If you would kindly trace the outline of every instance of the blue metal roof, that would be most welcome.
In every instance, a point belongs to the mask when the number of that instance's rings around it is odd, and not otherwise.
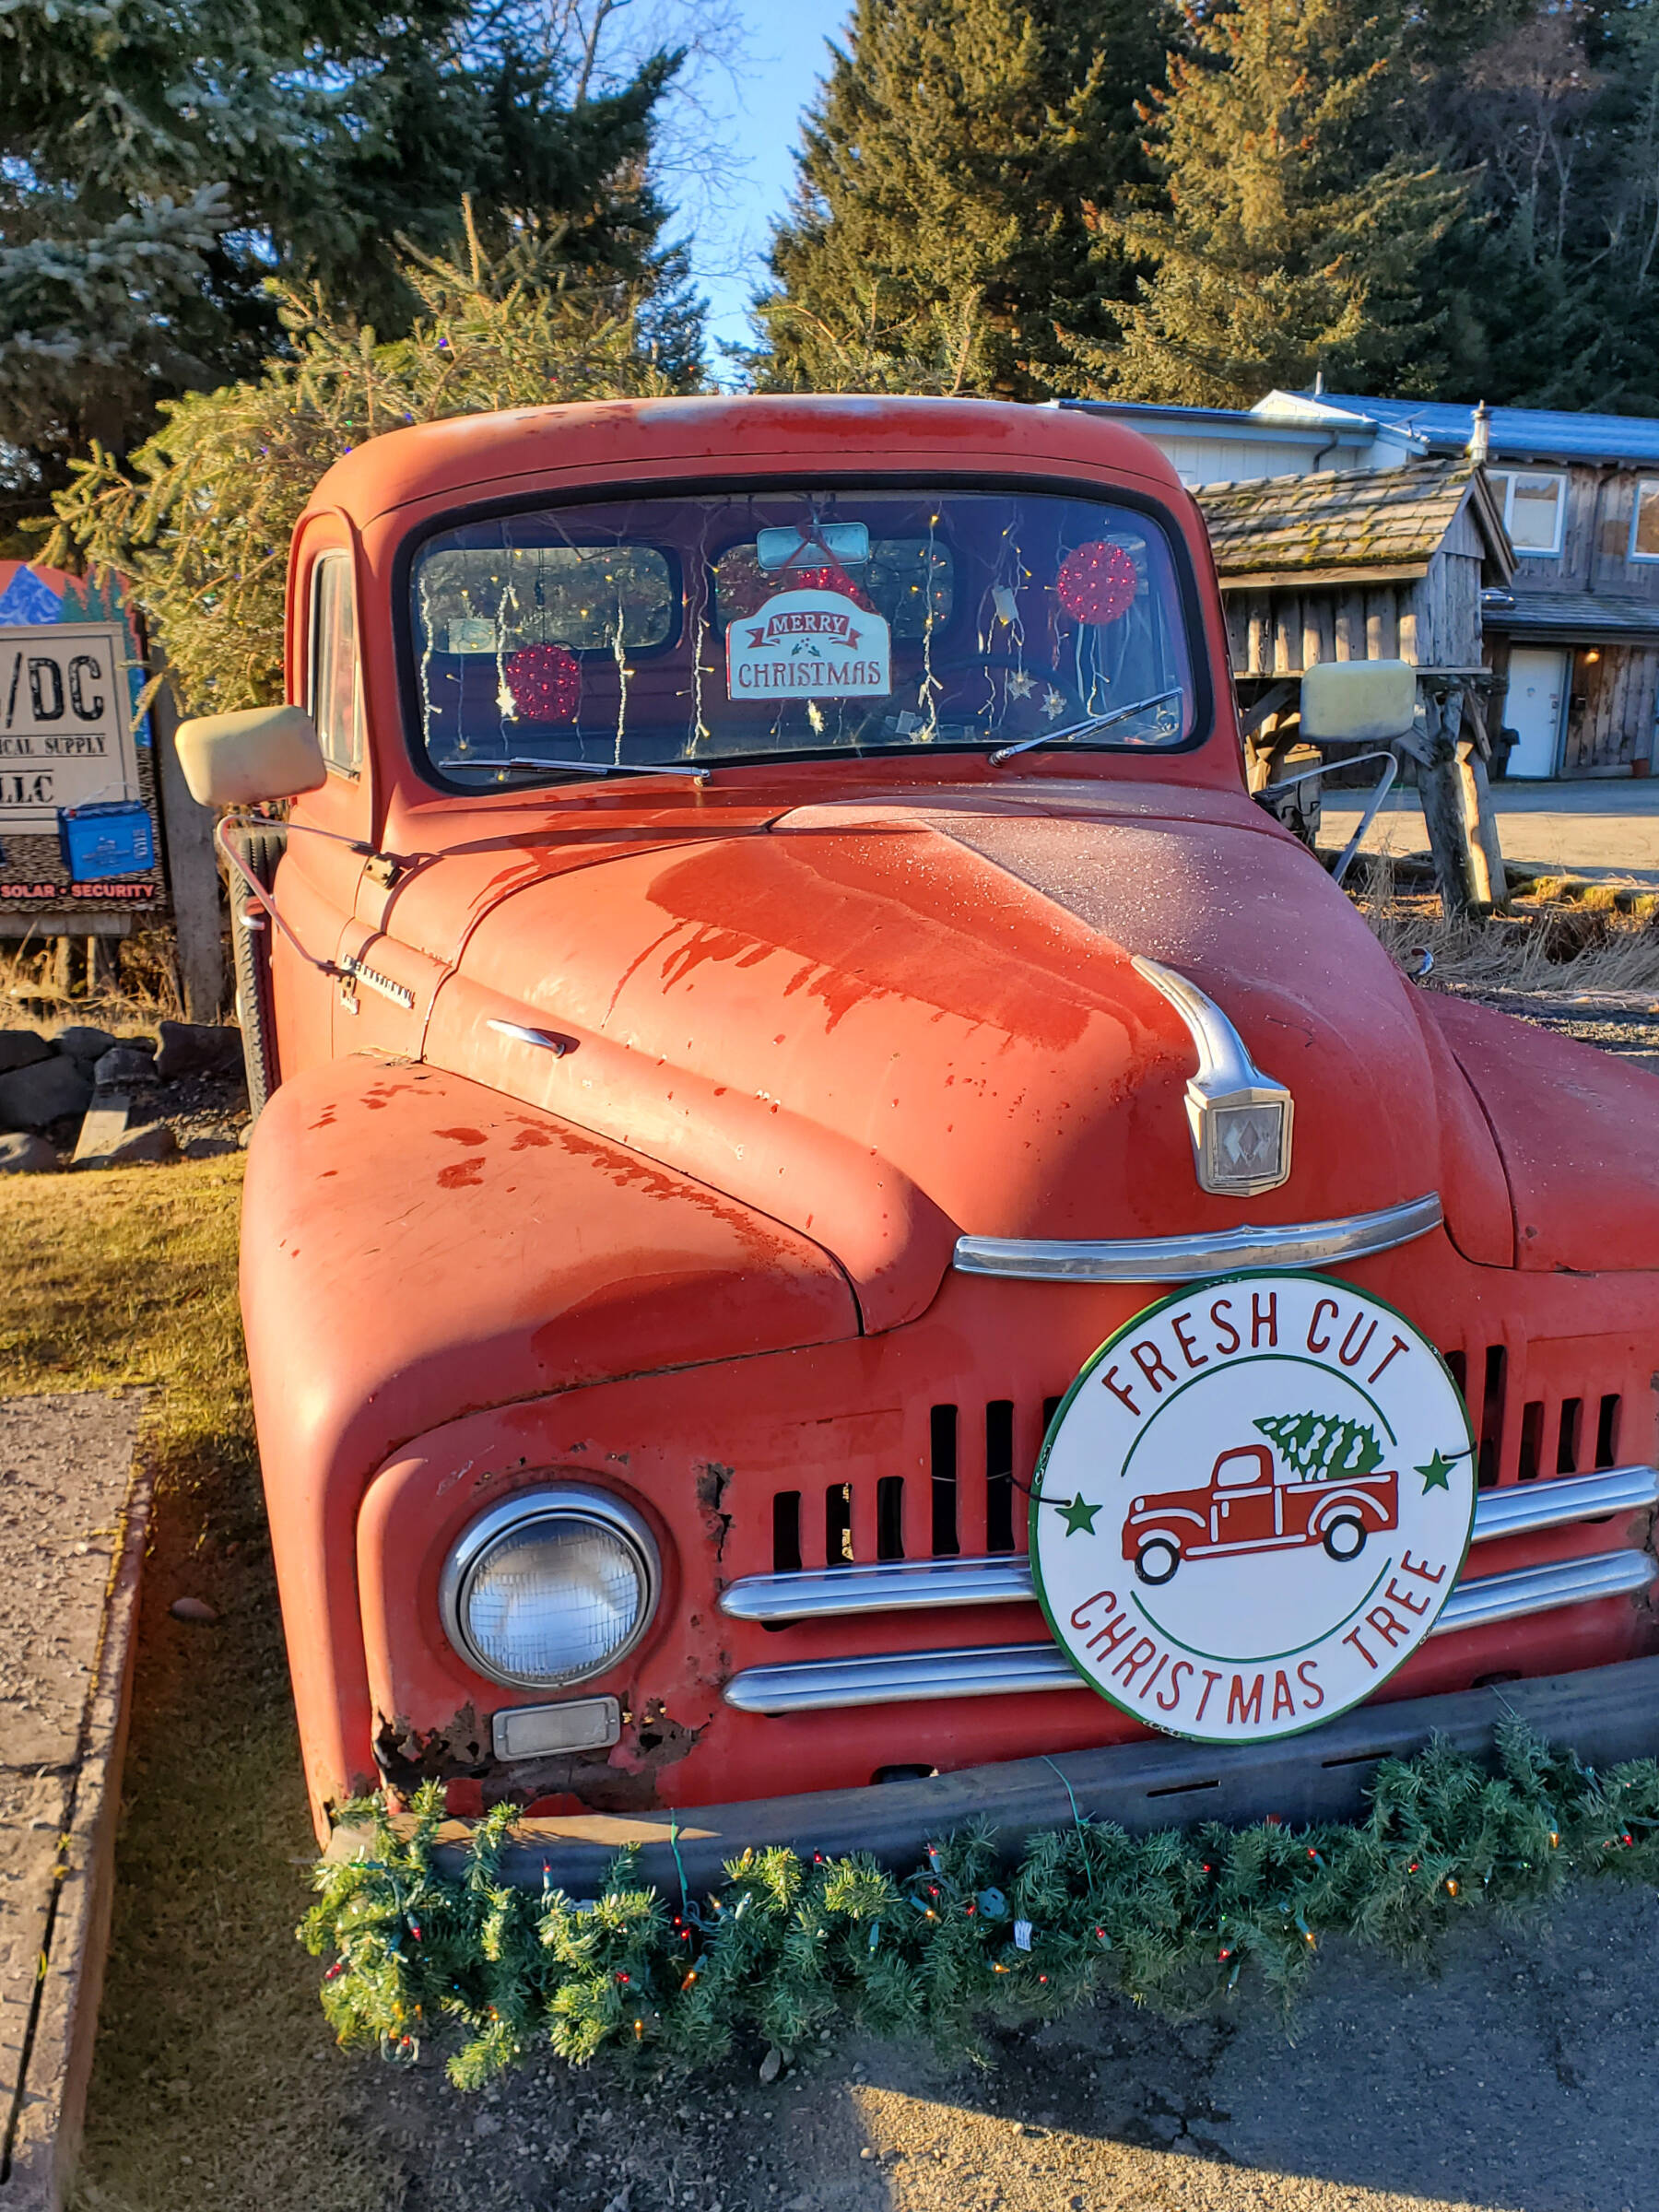
[[[1495,406],[1490,408],[1489,445],[1493,456],[1624,461],[1639,464],[1659,463],[1659,418]],[[1474,406],[1343,394],[1326,392],[1317,395],[1324,405],[1348,409],[1382,423],[1419,432],[1438,450],[1463,449],[1473,433]]]
[[[1251,411],[1159,404],[1066,398],[1051,403],[1060,409],[1092,412],[1124,419],[1130,427],[1160,419],[1177,429],[1204,425],[1228,425],[1228,434],[1253,441],[1327,442],[1335,433],[1349,443],[1370,436],[1368,424],[1347,425],[1290,418],[1266,418]]]

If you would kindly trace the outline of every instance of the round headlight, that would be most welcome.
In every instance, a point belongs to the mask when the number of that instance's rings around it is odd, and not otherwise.
[[[440,1592],[445,1632],[460,1654],[478,1671],[506,1685],[541,1688],[559,1687],[600,1674],[617,1664],[644,1635],[655,1606],[660,1580],[655,1545],[644,1522],[630,1508],[605,1493],[565,1486],[516,1495],[480,1517],[464,1533],[446,1560]]]

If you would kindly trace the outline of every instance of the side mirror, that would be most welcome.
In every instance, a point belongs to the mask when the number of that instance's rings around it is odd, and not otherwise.
[[[1418,668],[1400,660],[1322,662],[1304,671],[1300,687],[1300,735],[1304,741],[1318,744],[1335,742],[1384,742],[1406,735],[1414,725]]]
[[[199,805],[227,806],[289,797],[321,787],[327,774],[312,715],[297,706],[284,705],[189,718],[179,724],[174,746],[189,791]]]

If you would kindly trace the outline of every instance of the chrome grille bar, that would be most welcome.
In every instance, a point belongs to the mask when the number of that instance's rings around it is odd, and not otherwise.
[[[1199,1280],[1234,1269],[1323,1266],[1388,1250],[1428,1233],[1441,1225],[1442,1210],[1439,1194],[1429,1194],[1404,1204],[1367,1214],[1269,1228],[1241,1227],[1232,1230],[1176,1236],[1093,1241],[1025,1240],[963,1235],[957,1241],[953,1264],[958,1271],[1018,1278],[1144,1284]]]
[[[1029,1562],[1025,1555],[1007,1555],[843,1565],[838,1568],[746,1577],[733,1583],[720,1596],[721,1610],[734,1618],[764,1622],[841,1617],[874,1611],[934,1608],[963,1605],[1033,1602],[1034,1592]]]
[[[1035,1594],[1026,1556],[1005,1554],[986,1557],[848,1564],[832,1569],[745,1577],[722,1593],[720,1606],[730,1618],[762,1622],[837,1618],[870,1612],[1031,1602]],[[1659,1501],[1659,1467],[1632,1465],[1582,1476],[1547,1478],[1478,1493],[1472,1540],[1475,1544],[1535,1532],[1624,1511],[1645,1510]]]
[[[1631,1465],[1581,1476],[1547,1477],[1478,1493],[1472,1540],[1476,1543],[1547,1529],[1621,1511],[1644,1510],[1659,1501],[1659,1467]]]
[[[1643,1590],[1659,1573],[1653,1557],[1645,1550],[1629,1549],[1524,1569],[1458,1583],[1430,1635],[1433,1636],[1535,1615],[1594,1599]]]
[[[737,1710],[768,1716],[855,1706],[1088,1688],[1059,1647],[1047,1641],[791,1662],[746,1669],[726,1684],[724,1699]],[[1437,1636],[1645,1589],[1659,1572],[1653,1556],[1644,1550],[1628,1549],[1506,1572],[1458,1584],[1430,1634]]]

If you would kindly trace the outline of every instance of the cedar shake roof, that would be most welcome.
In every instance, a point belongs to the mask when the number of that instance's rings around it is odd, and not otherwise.
[[[1297,584],[1402,581],[1424,576],[1466,505],[1483,550],[1483,582],[1508,583],[1514,569],[1513,556],[1484,473],[1462,457],[1412,463],[1389,470],[1339,471],[1202,486],[1194,493],[1206,523],[1222,587],[1230,590]]]
[[[1602,641],[1652,643],[1659,639],[1659,604],[1626,595],[1570,592],[1533,591],[1516,594],[1513,606],[1483,609],[1483,626],[1488,629],[1518,637],[1528,636],[1591,642]]]

